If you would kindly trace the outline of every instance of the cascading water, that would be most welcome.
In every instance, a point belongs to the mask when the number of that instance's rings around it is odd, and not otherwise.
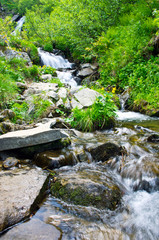
[[[58,78],[60,79],[62,83],[70,85],[72,87],[77,87],[77,84],[73,77],[72,72],[73,64],[68,61],[68,60],[63,58],[62,56],[53,54],[54,53],[47,52],[40,49],[38,49],[39,55],[40,56],[42,65],[50,66],[58,70],[57,73]]]
[[[18,31],[21,32],[22,28],[26,18],[24,15],[22,18],[21,17],[19,21],[18,21],[16,26],[15,29],[12,34],[15,35],[16,35],[16,34]]]
[[[71,69],[73,64],[68,61],[68,60],[63,58],[62,56],[53,54],[54,53],[47,52],[40,49],[38,49],[39,54],[41,59],[42,65],[51,66],[52,68],[59,69],[69,69],[69,68]]]
[[[72,138],[72,145],[62,151],[80,153],[85,150],[90,146],[99,143],[112,142],[122,146],[126,149],[126,155],[119,157],[115,157],[106,162],[93,162],[89,155],[85,156],[88,162],[81,162],[74,166],[63,167],[58,170],[59,174],[64,172],[68,177],[71,176],[71,180],[75,181],[77,176],[82,173],[82,178],[86,177],[84,181],[90,181],[90,175],[92,183],[94,180],[98,185],[108,177],[113,177],[123,194],[121,203],[115,211],[104,209],[100,209],[90,206],[75,205],[72,203],[68,203],[49,195],[40,208],[30,221],[16,226],[3,236],[1,236],[2,240],[15,239],[21,236],[21,239],[46,239],[43,237],[35,238],[35,235],[31,235],[32,228],[37,229],[43,224],[43,233],[47,232],[47,240],[58,239],[60,238],[53,238],[50,226],[55,227],[62,233],[60,239],[65,240],[81,239],[88,240],[113,240],[117,239],[134,240],[159,240],[159,193],[159,151],[158,142],[149,142],[148,139],[152,134],[159,134],[159,119],[154,119],[150,120],[145,117],[145,120],[139,122],[134,120],[134,122],[120,121],[119,125],[114,129],[102,131],[98,131],[94,133],[78,133],[78,137]],[[67,183],[67,179],[63,179],[63,184]]]

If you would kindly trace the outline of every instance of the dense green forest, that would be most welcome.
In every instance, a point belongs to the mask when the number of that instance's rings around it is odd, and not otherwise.
[[[157,0],[94,0],[32,0],[1,0],[1,4],[10,17],[17,13],[26,16],[26,21],[22,32],[15,36],[11,34],[14,28],[15,23],[11,21],[11,17],[1,18],[0,23],[1,35],[0,46],[3,47],[9,42],[10,47],[20,51],[22,50],[28,53],[33,63],[33,67],[26,67],[22,61],[10,62],[0,58],[0,90],[1,94],[0,99],[0,108],[4,107],[5,103],[13,97],[17,90],[14,82],[17,80],[23,80],[26,78],[34,78],[38,77],[39,71],[38,64],[39,64],[37,48],[40,47],[47,51],[52,51],[55,47],[63,51],[76,62],[98,62],[100,75],[98,81],[102,89],[109,87],[115,89],[115,93],[122,93],[124,90],[129,89],[131,97],[128,104],[133,108],[147,113],[150,111],[155,113],[159,108],[159,44],[159,1]]]

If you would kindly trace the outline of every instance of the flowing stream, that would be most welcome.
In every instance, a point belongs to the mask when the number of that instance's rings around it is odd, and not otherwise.
[[[81,162],[74,166],[61,167],[58,171],[70,174],[75,178],[78,171],[84,171],[86,176],[90,174],[96,178],[99,176],[103,180],[107,175],[112,176],[123,193],[122,201],[118,208],[113,211],[106,209],[100,209],[93,207],[70,204],[52,196],[48,195],[34,216],[28,221],[20,224],[16,226],[0,238],[5,239],[46,239],[46,231],[48,240],[55,239],[71,240],[75,239],[102,240],[108,239],[155,240],[159,240],[159,177],[159,147],[157,142],[150,142],[146,140],[154,134],[159,134],[159,119],[155,119],[148,118],[144,115],[137,114],[138,119],[132,117],[129,119],[130,112],[126,113],[118,121],[117,125],[114,129],[102,131],[97,131],[93,133],[79,133],[78,137],[73,137],[71,146],[63,150],[62,154],[66,154],[69,152],[79,152],[85,149],[92,144],[111,142],[118,144],[126,148],[127,154],[124,159],[114,157],[107,163],[98,162],[94,163],[88,154],[85,162]],[[54,228],[60,232],[60,235],[51,235]]]
[[[123,194],[121,203],[116,210],[100,209],[90,206],[75,205],[61,200],[49,194],[40,206],[38,211],[28,221],[18,224],[1,236],[1,240],[11,239],[36,240],[50,240],[54,239],[65,240],[113,240],[117,239],[136,240],[159,240],[159,146],[157,141],[148,141],[151,137],[159,134],[159,118],[151,118],[142,114],[131,112],[117,111],[117,126],[113,129],[102,131],[97,131],[93,133],[78,133],[78,137],[72,137],[72,144],[57,154],[66,155],[71,152],[76,154],[82,152],[86,153],[85,161],[80,162],[74,166],[65,166],[56,171],[63,172],[76,178],[77,173],[82,172],[85,177],[89,179],[91,175],[97,182],[100,175],[100,181],[104,180],[107,176],[112,177],[122,192]],[[124,157],[115,157],[107,162],[93,162],[91,156],[84,150],[93,144],[101,143],[112,142],[124,147],[127,153]],[[71,72],[72,64],[60,56],[45,52],[39,49],[39,53],[43,64],[50,65],[59,71],[58,76],[66,83],[70,81],[74,81]]]
[[[74,78],[72,69],[73,69],[74,64],[70,63],[67,59],[64,58],[60,55],[56,55],[52,53],[44,51],[43,50],[39,48],[38,50],[42,65],[50,66],[56,69],[57,69],[57,76],[61,81],[63,83],[71,86],[72,87],[77,87],[77,84]]]

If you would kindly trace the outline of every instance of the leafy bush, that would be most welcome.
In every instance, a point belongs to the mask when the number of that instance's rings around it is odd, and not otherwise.
[[[15,118],[14,116],[13,122],[15,122],[15,124],[18,119],[27,121],[28,119],[29,121],[28,108],[29,110],[29,105],[25,102],[21,103],[23,104],[15,103],[13,103],[11,107],[12,110],[15,114]]]
[[[9,74],[4,74],[0,73],[0,108],[5,108],[9,102],[10,101],[15,98],[16,95],[18,91],[17,92],[17,87],[14,80],[13,80]]]
[[[54,51],[53,50],[53,46],[51,42],[50,44],[49,42],[44,45],[44,50],[50,52]]]
[[[113,126],[114,122],[114,117],[116,116],[115,112],[117,108],[111,98],[112,96],[111,94],[107,93],[106,93],[104,97],[100,96],[98,97],[93,105],[85,110],[85,109],[79,110],[81,109],[75,108],[73,111],[73,115],[70,122],[71,124],[71,126],[83,131],[88,132],[95,131],[93,130],[100,129],[109,128]]]
[[[42,96],[34,95],[33,98],[32,104],[33,102],[34,107],[33,111],[30,113],[30,117],[35,120],[39,118],[44,117],[48,110],[51,105],[51,102],[50,101],[46,99],[46,100],[41,97]]]
[[[42,70],[41,68],[41,73],[44,74],[51,74],[52,76],[56,76],[57,74],[56,73],[56,69],[55,69],[50,66],[43,65]]]

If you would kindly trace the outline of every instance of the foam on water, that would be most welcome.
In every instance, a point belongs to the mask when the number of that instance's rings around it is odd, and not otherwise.
[[[66,59],[65,59],[61,56],[60,55],[56,55],[52,53],[44,51],[39,48],[38,50],[42,63],[47,66],[50,66],[56,69],[63,69],[72,68],[72,63],[71,63]]]

